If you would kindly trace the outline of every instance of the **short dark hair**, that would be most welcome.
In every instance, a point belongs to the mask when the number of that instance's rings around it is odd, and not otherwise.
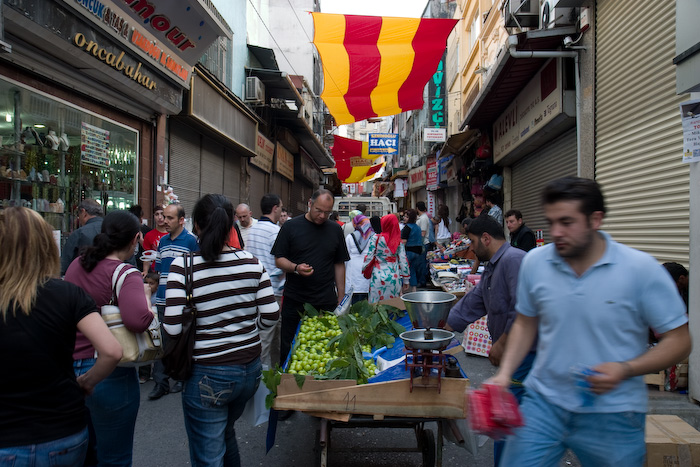
[[[178,219],[179,218],[185,218],[186,216],[185,209],[183,205],[179,203],[173,203],[177,208]]]
[[[156,205],[157,206],[154,206],[153,211],[154,215],[157,211],[162,211],[164,210],[164,206],[162,205]]]
[[[562,201],[581,201],[580,207],[580,211],[587,216],[597,211],[606,212],[605,201],[602,192],[598,183],[593,180],[579,177],[569,176],[550,181],[545,187],[542,193],[542,205],[551,204]]]
[[[359,211],[363,214],[366,214],[367,210],[367,205],[363,203],[358,203],[360,204],[357,204],[355,209]]]
[[[426,205],[424,201],[418,201],[416,204],[416,209],[422,212],[426,212],[427,210]]]
[[[282,207],[281,211],[287,213],[288,213],[288,209],[286,207]]]
[[[311,196],[310,201],[313,203],[321,196],[325,195],[331,197],[332,200],[334,197],[332,192],[328,190],[323,188],[320,188],[314,192]]]
[[[501,204],[500,203],[500,198],[496,192],[488,192],[484,191],[484,196],[487,201],[495,205]]]
[[[129,209],[129,213],[130,212],[140,219],[143,217],[143,210],[141,206],[137,204],[133,204]]]
[[[522,212],[516,209],[511,209],[505,213],[505,217],[515,216],[518,220],[522,219]]]
[[[261,213],[263,215],[267,215],[271,213],[273,209],[281,203],[281,199],[279,195],[272,193],[268,193],[263,196],[260,201]]]
[[[148,279],[152,280],[159,281],[160,276],[159,273],[155,272],[149,272],[144,276],[144,280]]]
[[[505,238],[503,227],[494,219],[490,216],[479,216],[470,222],[467,228],[467,232],[479,237],[485,233],[487,233],[492,237],[499,240],[504,240]]]
[[[669,272],[675,282],[677,282],[680,276],[688,276],[689,274],[688,270],[680,264],[676,262],[667,262],[663,263],[663,267]]]

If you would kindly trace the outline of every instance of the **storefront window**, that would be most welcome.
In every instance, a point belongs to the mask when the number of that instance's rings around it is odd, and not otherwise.
[[[116,209],[127,209],[136,202],[139,135],[137,131],[14,82],[0,79],[0,209],[10,206],[23,206],[36,210],[60,233],[63,240],[77,227],[76,207],[82,199],[91,198],[102,204],[106,212]]]

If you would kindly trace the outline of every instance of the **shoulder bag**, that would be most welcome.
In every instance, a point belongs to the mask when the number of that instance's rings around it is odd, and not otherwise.
[[[177,381],[183,381],[188,379],[192,373],[194,348],[196,329],[196,317],[197,311],[193,299],[193,270],[194,254],[191,252],[183,257],[185,274],[184,273],[185,280],[186,302],[182,312],[181,323],[181,333],[177,336],[172,337],[168,336],[167,344],[163,358],[164,370],[167,375]]]
[[[127,276],[137,270],[125,263],[121,263],[115,270],[112,277],[112,296],[109,304],[101,306],[101,315],[110,330],[119,342],[123,350],[123,355],[118,365],[124,367],[135,367],[152,362],[161,358],[163,353],[161,335],[160,324],[154,312],[153,320],[146,331],[139,333],[135,333],[127,329],[123,323],[120,309],[118,305],[118,297],[122,286]],[[127,270],[119,276],[126,267]]]
[[[377,241],[375,245],[375,248],[373,256],[371,260],[368,264],[362,271],[363,275],[366,279],[370,279],[372,276],[373,269],[374,269],[378,262],[377,258],[376,257],[376,249],[378,245],[379,236],[377,236]]]

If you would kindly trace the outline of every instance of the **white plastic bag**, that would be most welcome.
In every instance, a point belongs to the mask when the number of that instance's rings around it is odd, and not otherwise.
[[[269,409],[265,409],[265,399],[270,392],[264,383],[260,381],[256,393],[247,402],[244,411],[239,419],[253,426],[258,426],[268,421],[269,415]]]

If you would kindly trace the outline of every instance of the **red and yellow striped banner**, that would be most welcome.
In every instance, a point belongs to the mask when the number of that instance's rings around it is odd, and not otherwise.
[[[346,138],[334,135],[334,143],[332,149],[332,154],[336,163],[337,175],[340,180],[346,183],[350,183],[363,182],[369,179],[383,167],[384,163],[374,164],[375,155],[369,155],[369,149],[368,142]]]
[[[324,89],[321,96],[335,119],[337,125],[346,124],[372,117],[394,115],[404,111],[423,108],[423,88],[434,73],[445,50],[447,38],[457,21],[452,19],[421,19],[312,13],[315,27],[314,43],[322,59],[324,72]]]

